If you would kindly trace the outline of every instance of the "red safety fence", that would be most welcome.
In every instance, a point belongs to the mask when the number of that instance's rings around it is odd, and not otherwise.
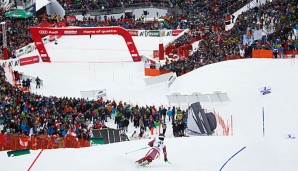
[[[211,111],[213,110],[207,110],[205,109],[206,114],[207,112],[211,112],[215,115],[218,125],[219,126],[220,126],[222,130],[222,135],[220,132],[220,135],[227,136],[233,136],[233,121],[232,114],[229,119],[230,119],[230,123],[229,124],[229,120],[227,120],[225,121],[221,115],[220,117],[220,114],[216,112],[214,111],[216,110]]]
[[[7,150],[14,150],[29,149],[33,150],[42,149],[47,149],[68,148],[76,148],[89,147],[90,145],[88,141],[87,140],[71,137],[60,137],[45,135],[32,136],[28,136],[12,134],[8,133],[9,134],[0,134],[0,151]]]

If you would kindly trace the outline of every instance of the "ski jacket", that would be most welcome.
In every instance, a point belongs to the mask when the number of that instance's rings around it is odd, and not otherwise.
[[[151,141],[148,143],[149,146],[155,149],[160,153],[161,150],[163,150],[165,160],[166,158],[167,160],[167,156],[166,145],[164,143],[164,141],[157,139],[157,140],[155,139]]]

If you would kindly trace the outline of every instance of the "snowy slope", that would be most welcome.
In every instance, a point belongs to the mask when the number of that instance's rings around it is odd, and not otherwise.
[[[137,167],[132,163],[146,154],[146,150],[128,154],[126,152],[144,147],[146,147],[148,140],[134,141],[113,144],[81,149],[71,149],[45,150],[32,170],[62,170],[67,169],[76,171],[83,170],[150,170],[159,171],[185,170],[190,171],[194,170],[213,171],[219,170],[226,161],[241,148],[247,147],[237,155],[225,166],[223,170],[236,171],[263,171],[267,170],[276,171],[284,170],[291,171],[296,171],[298,166],[298,139],[286,139],[285,136],[290,133],[298,135],[298,107],[297,103],[298,85],[298,59],[251,59],[227,61],[202,67],[177,79],[169,90],[165,84],[148,87],[144,84],[143,63],[132,63],[125,46],[115,37],[97,37],[84,37],[64,37],[58,41],[58,45],[50,44],[46,45],[54,63],[44,63],[14,68],[31,76],[37,75],[44,80],[44,87],[33,91],[44,95],[71,96],[80,97],[79,90],[85,90],[106,88],[108,98],[122,100],[141,105],[147,104],[168,105],[165,95],[173,93],[188,94],[195,92],[206,94],[217,91],[226,92],[230,98],[230,102],[220,103],[202,103],[203,108],[217,111],[226,121],[233,115],[234,137],[211,136],[207,137],[171,138],[171,126],[168,122],[167,137],[165,141],[168,151],[168,157],[174,166],[162,161],[163,157],[144,168]],[[39,151],[31,151],[31,155],[12,158],[8,158],[5,152],[0,152],[0,159],[1,170],[27,170]],[[159,38],[134,38],[141,55],[158,47]],[[259,88],[264,86],[272,86],[272,93],[264,96],[260,95]],[[262,106],[265,110],[265,138],[262,133]],[[109,125],[113,127],[113,121],[109,121]],[[129,127],[130,134],[134,129]],[[100,63],[107,60],[107,63]]]

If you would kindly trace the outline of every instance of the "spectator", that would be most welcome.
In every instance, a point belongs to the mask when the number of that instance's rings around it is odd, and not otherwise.
[[[35,78],[36,85],[36,89],[41,87],[40,86],[41,81],[39,77],[37,76],[36,80]]]

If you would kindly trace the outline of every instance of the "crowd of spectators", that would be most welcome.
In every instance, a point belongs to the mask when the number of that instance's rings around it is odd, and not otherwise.
[[[252,49],[262,49],[273,50],[276,58],[278,53],[283,58],[283,50],[296,50],[298,45],[297,39],[294,35],[292,26],[298,26],[297,17],[297,2],[293,0],[287,0],[285,1],[273,1],[252,9],[239,15],[235,23],[234,27],[230,30],[226,31],[224,27],[224,17],[219,17],[223,20],[217,20],[209,29],[208,34],[209,36],[201,41],[198,46],[197,49],[186,58],[181,58],[176,61],[166,62],[166,65],[162,66],[161,69],[174,71],[179,76],[201,66],[226,60],[237,58],[250,58],[252,54]],[[245,43],[244,39],[245,35],[264,28],[272,33],[265,35],[264,34],[260,40],[254,40],[249,44]],[[225,13],[216,13],[220,16],[225,16]],[[179,38],[175,43],[180,43]],[[234,10],[230,9],[230,11],[235,11],[236,7]],[[206,12],[211,11],[213,10],[206,10]],[[185,40],[182,42],[190,42]],[[235,6],[239,8],[239,5]]]
[[[180,131],[180,135],[184,135],[184,130],[186,127],[186,116],[187,111],[175,107],[166,109],[164,106],[157,107],[153,106],[134,106],[124,102],[106,101],[102,99],[96,100],[88,100],[80,98],[70,98],[66,97],[60,98],[53,96],[47,97],[29,92],[23,92],[17,87],[12,85],[6,81],[5,70],[0,66],[0,83],[1,87],[0,92],[0,132],[3,132],[26,135],[54,135],[60,137],[66,136],[67,133],[74,131],[79,138],[88,139],[91,134],[91,128],[95,129],[106,128],[106,122],[114,122],[118,129],[127,132],[129,123],[134,124],[135,128],[140,130],[140,132],[145,132],[157,127],[160,123],[165,123],[166,119],[172,121],[174,132]],[[179,127],[176,125],[184,125]],[[174,135],[177,136],[176,132]]]
[[[54,15],[50,16],[38,16],[34,18],[23,19],[9,18],[5,16],[6,11],[4,9],[0,9],[0,20],[6,22],[7,32],[7,45],[9,57],[14,58],[16,57],[14,51],[21,48],[28,44],[33,42],[32,38],[29,31],[29,26],[35,26],[43,22],[43,21],[47,21],[54,24],[61,21],[65,21],[66,16],[63,18],[59,16]],[[149,30],[160,29],[159,24],[157,20],[153,21],[145,21],[140,18],[133,18],[132,20],[128,19],[123,16],[119,19],[115,19],[114,17],[108,17],[106,16],[101,19],[86,17],[82,21],[76,20],[70,25],[85,27],[110,26],[119,26],[123,27],[127,29],[144,29]],[[70,10],[70,8],[77,9],[83,9],[87,8],[98,9],[102,5],[102,1],[78,1],[74,0],[70,1],[61,0],[60,2],[65,8],[66,12]],[[108,2],[110,9],[118,5],[115,4],[123,4],[125,5],[130,4],[153,3],[159,3],[163,4],[165,2],[160,0],[126,0],[122,1],[112,0]],[[174,29],[174,27],[172,27],[173,19],[174,18],[178,21],[179,17],[168,17],[164,16],[165,18],[165,28]],[[181,4],[184,2],[180,0],[165,1],[169,3],[175,5]],[[2,51],[2,27],[1,29],[0,35],[1,53]],[[103,5],[108,5],[105,2]],[[173,24],[174,25],[178,24]]]
[[[110,11],[111,9],[115,9],[120,8],[137,6],[144,5],[153,5],[151,4],[159,5],[165,7],[167,7],[182,6],[183,2],[182,0],[171,0],[167,1],[163,0],[109,0],[105,1],[95,0],[94,1],[88,0],[83,1],[73,0],[58,0],[61,6],[65,9],[66,13],[72,12],[75,11],[83,11],[87,13],[90,11],[98,10],[101,11]]]

